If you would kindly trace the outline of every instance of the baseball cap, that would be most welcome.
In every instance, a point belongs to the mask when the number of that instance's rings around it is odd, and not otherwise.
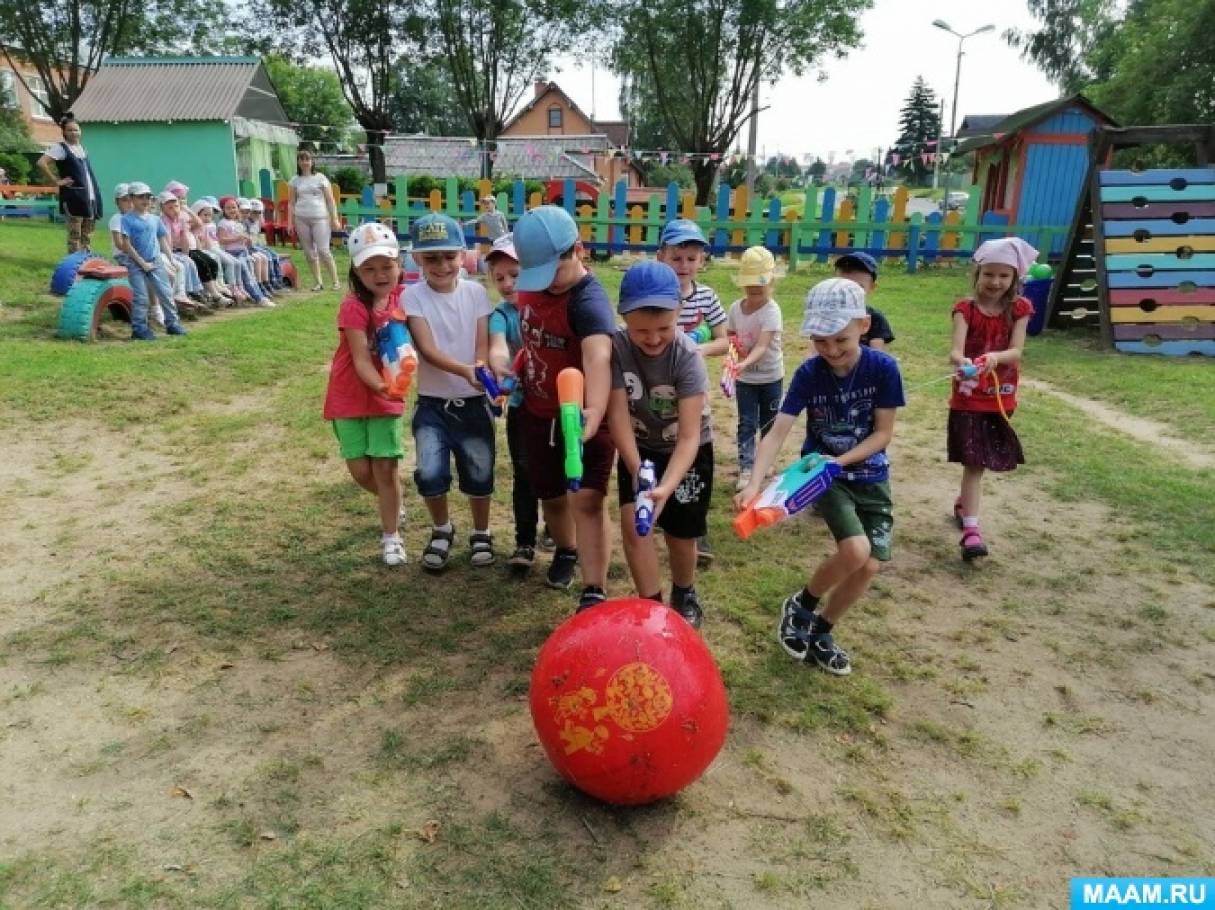
[[[801,336],[830,336],[841,332],[853,319],[862,318],[867,315],[864,290],[856,282],[842,278],[831,278],[819,282],[808,291],[801,330]]]
[[[184,199],[188,193],[188,187],[179,181],[175,180],[171,180],[165,185],[164,190],[170,192],[179,199]]]
[[[676,219],[667,223],[662,230],[660,237],[660,246],[671,246],[694,242],[705,246],[709,245],[698,224],[688,219]]]
[[[264,203],[259,199],[250,199],[250,207],[253,212],[258,213],[264,212]]]
[[[579,238],[578,228],[573,219],[565,209],[551,205],[543,205],[526,212],[516,223],[513,233],[513,240],[521,270],[516,286],[520,291],[543,291],[552,285],[559,263],[561,255],[573,247]]]
[[[419,218],[410,225],[409,233],[412,244],[412,249],[415,253],[465,251],[466,244],[463,232],[459,224],[449,216],[438,213],[430,213]]]
[[[152,196],[152,190],[148,184],[141,182],[133,182],[128,185],[128,194],[131,196]]]
[[[126,198],[129,194],[129,183],[118,183],[114,189],[114,198],[117,199]]]
[[[249,199],[242,197],[237,198],[238,210],[243,210],[247,211],[251,210],[251,203]]]
[[[379,222],[367,222],[356,227],[349,234],[347,245],[353,266],[357,267],[373,256],[384,256],[395,259],[399,257],[400,249],[398,241],[394,232]]]
[[[491,249],[485,258],[487,262],[491,261],[495,256],[506,256],[518,263],[518,257],[513,242],[513,238],[511,234],[505,234],[495,240],[492,245]]]
[[[670,266],[661,262],[645,260],[632,264],[625,273],[621,281],[618,314],[624,315],[642,308],[655,307],[667,310],[676,310],[681,306],[682,298],[678,276]]]
[[[180,201],[175,194],[168,190],[165,190],[158,194],[158,201],[162,204],[173,202],[178,202]]]
[[[835,260],[834,269],[844,268],[853,271],[860,270],[868,273],[876,280],[878,276],[878,265],[874,257],[864,252],[853,252],[842,255]]]
[[[738,287],[758,286],[766,286],[772,283],[776,275],[776,264],[772,253],[762,246],[751,246],[740,257],[738,270],[733,280]]]
[[[219,200],[213,195],[209,195],[201,198],[202,200],[207,202],[209,206],[213,209],[219,209]]]
[[[205,198],[202,198],[195,201],[190,207],[195,214],[199,214],[204,210],[211,210],[215,207]]]

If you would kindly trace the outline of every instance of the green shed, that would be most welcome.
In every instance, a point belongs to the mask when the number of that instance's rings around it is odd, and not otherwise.
[[[110,58],[91,78],[73,110],[82,127],[84,143],[104,193],[117,183],[140,180],[158,190],[172,178],[189,185],[191,196],[237,194],[243,184],[260,196],[259,173],[266,169],[272,180],[287,179],[295,173],[295,154],[299,143],[260,58],[242,56]]]

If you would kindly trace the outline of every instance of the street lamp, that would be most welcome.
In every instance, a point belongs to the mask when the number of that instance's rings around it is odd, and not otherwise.
[[[963,43],[968,38],[981,33],[994,30],[994,25],[988,24],[968,33],[964,34],[954,31],[944,20],[938,19],[933,21],[932,25],[950,33],[959,39],[955,75],[955,82],[951,112],[951,122],[950,137],[953,138],[955,133],[958,94],[960,79],[960,70],[963,53]]]

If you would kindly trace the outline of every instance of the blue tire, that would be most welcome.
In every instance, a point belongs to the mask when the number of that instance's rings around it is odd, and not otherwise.
[[[86,261],[93,258],[100,258],[90,251],[84,250],[68,255],[58,263],[53,272],[50,283],[50,292],[56,295],[65,296],[70,291],[76,279],[77,272]]]

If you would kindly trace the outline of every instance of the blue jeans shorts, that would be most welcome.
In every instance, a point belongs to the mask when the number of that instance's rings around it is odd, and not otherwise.
[[[412,420],[412,429],[415,440],[417,466],[413,476],[419,493],[424,499],[444,495],[450,490],[452,477],[449,463],[454,455],[461,493],[471,497],[491,496],[494,488],[494,468],[496,449],[496,434],[486,397],[478,396],[462,399],[446,399],[428,396],[418,396]]]

